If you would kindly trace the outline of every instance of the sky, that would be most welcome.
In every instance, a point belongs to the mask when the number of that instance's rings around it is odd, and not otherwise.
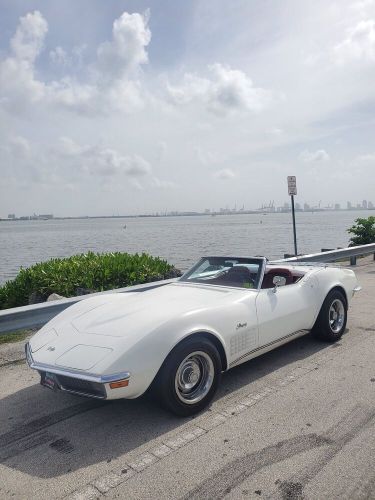
[[[0,216],[50,213],[60,216],[133,214],[242,207],[255,208],[274,199],[277,206],[287,200],[287,175],[297,175],[297,202],[315,204],[375,201],[375,0],[231,0],[128,0],[0,0]]]

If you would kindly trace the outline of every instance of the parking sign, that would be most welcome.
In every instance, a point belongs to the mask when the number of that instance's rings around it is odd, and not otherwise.
[[[297,189],[296,180],[296,176],[289,176],[287,177],[288,187],[288,194],[291,196],[297,195]]]

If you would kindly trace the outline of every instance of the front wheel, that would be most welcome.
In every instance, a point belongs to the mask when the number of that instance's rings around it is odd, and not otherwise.
[[[323,304],[316,322],[313,328],[313,334],[318,338],[330,342],[334,342],[340,339],[345,330],[347,321],[347,305],[343,293],[338,290],[332,290],[327,296]]]
[[[215,394],[220,380],[222,368],[220,355],[213,343],[203,337],[192,337],[185,340],[174,348],[165,361],[155,381],[155,388],[161,403],[166,409],[179,416],[190,416],[200,411],[209,404]]]

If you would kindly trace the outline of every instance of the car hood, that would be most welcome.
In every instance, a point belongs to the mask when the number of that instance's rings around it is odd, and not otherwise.
[[[178,283],[160,287],[144,292],[128,294],[113,294],[103,295],[100,301],[93,308],[89,298],[86,302],[87,310],[82,310],[71,318],[71,324],[79,332],[96,335],[105,335],[115,337],[125,337],[140,330],[148,332],[155,330],[167,321],[185,314],[191,314],[196,311],[212,307],[216,307],[221,303],[228,300],[228,296],[234,294],[237,290],[215,288],[211,287]]]
[[[121,360],[120,366],[132,367],[132,358],[125,361],[121,358],[126,354],[130,356],[137,344],[144,350],[143,340],[147,337],[155,337],[154,343],[149,344],[157,347],[158,352],[168,352],[170,344],[175,342],[170,337],[164,339],[163,332],[174,332],[172,338],[178,339],[178,330],[192,324],[199,325],[215,309],[222,311],[226,307],[242,300],[244,296],[244,290],[192,284],[174,283],[143,292],[115,293],[106,294],[84,299],[68,308],[55,317],[30,339],[29,343],[34,360],[45,365],[82,370],[103,370],[109,373],[118,371],[117,360]],[[154,353],[145,350],[142,357],[149,356],[153,359]]]

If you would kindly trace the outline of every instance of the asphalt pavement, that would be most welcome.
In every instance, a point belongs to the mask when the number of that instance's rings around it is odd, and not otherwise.
[[[130,401],[98,402],[48,390],[39,386],[39,375],[28,369],[21,356],[13,355],[9,346],[0,366],[0,498],[40,499],[63,498],[88,500],[96,498],[167,499],[368,499],[375,497],[375,263],[367,257],[355,270],[364,289],[354,299],[350,308],[347,332],[339,342],[333,345],[322,343],[308,336],[301,338],[225,373],[218,394],[210,409],[191,419],[179,419],[163,411],[147,398]],[[20,354],[22,346],[15,347]]]

